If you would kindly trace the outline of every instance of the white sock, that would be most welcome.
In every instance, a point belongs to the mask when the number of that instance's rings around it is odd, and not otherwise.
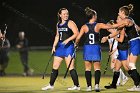
[[[117,84],[120,84],[121,82],[121,77],[122,79],[121,73],[121,71],[118,79]]]
[[[121,78],[123,81],[126,77],[126,76],[122,70],[121,68],[120,71]]]

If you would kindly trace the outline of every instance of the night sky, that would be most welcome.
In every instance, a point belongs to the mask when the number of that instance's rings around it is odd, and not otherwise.
[[[115,20],[117,16],[118,12],[118,10],[121,6],[130,4],[130,3],[134,5],[134,10],[132,16],[131,14],[132,17],[139,26],[140,24],[140,0],[0,0],[0,29],[4,30],[5,28],[4,24],[8,25],[7,33],[7,37],[10,41],[12,46],[14,46],[15,41],[18,35],[19,30],[20,31],[24,31],[26,33],[26,37],[30,40],[29,41],[30,46],[51,46],[53,42],[55,34],[56,25],[57,21],[57,12],[60,8],[64,7],[68,9],[70,14],[70,19],[74,21],[77,25],[79,29],[86,21],[84,10],[87,7],[89,7],[95,10],[96,10],[98,17],[98,22],[103,22],[105,23],[112,19]],[[109,34],[104,30],[101,31],[101,36],[104,36]]]

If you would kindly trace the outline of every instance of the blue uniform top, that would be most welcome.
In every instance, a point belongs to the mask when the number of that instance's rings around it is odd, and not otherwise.
[[[63,41],[67,39],[68,38],[73,35],[73,34],[72,30],[68,27],[68,24],[69,20],[68,20],[63,24],[61,25],[59,22],[57,26],[58,27],[59,39],[59,41]]]
[[[69,41],[66,45],[62,43],[62,42],[72,36],[73,34],[72,30],[68,27],[68,24],[69,20],[68,20],[63,24],[58,23],[57,27],[58,27],[59,38],[59,42],[58,42],[56,50],[54,56],[63,57],[68,57],[70,54],[71,57],[75,57],[74,46],[73,42],[71,41]]]
[[[86,38],[85,45],[100,44],[100,33],[95,32],[94,29],[97,23],[95,22],[91,24],[90,23],[86,23],[87,26],[89,30],[88,31],[85,35]]]

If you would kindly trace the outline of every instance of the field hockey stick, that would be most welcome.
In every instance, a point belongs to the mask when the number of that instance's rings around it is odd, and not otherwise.
[[[7,27],[6,23],[5,26],[6,26],[4,31],[2,43],[2,48],[4,46],[5,38]]]
[[[109,55],[108,58],[108,60],[103,74],[105,75],[106,72],[108,68],[108,66],[110,59],[111,55]],[[115,39],[113,39],[113,41],[110,52],[112,52],[114,43],[115,41]]]
[[[46,72],[51,61],[53,57],[55,52],[54,51],[51,55],[51,56],[47,64],[43,74],[42,79],[44,79]]]
[[[72,57],[68,66],[64,76],[64,80],[66,77],[68,72],[71,65],[72,61],[74,58],[76,52],[77,46],[75,46],[74,51],[72,55]]]

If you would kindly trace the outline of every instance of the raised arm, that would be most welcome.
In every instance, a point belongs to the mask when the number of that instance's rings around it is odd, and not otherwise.
[[[86,25],[83,25],[80,30],[80,32],[75,41],[75,44],[78,45],[78,43],[79,43],[82,36],[84,35],[85,31]]]
[[[68,23],[68,27],[72,30],[73,34],[73,35],[64,41],[63,40],[63,44],[66,44],[70,41],[76,39],[76,37],[77,37],[79,33],[78,29],[76,25],[73,21],[70,20]]]
[[[98,30],[103,29],[110,29],[117,28],[121,28],[125,26],[129,26],[133,24],[131,20],[127,19],[124,20],[123,20],[120,22],[112,25],[108,24],[100,23],[97,24],[97,28]]]
[[[111,34],[107,35],[109,36],[104,36],[101,41],[101,43],[105,43],[108,39],[112,38],[119,34],[121,30],[117,30],[119,31],[112,31]]]

